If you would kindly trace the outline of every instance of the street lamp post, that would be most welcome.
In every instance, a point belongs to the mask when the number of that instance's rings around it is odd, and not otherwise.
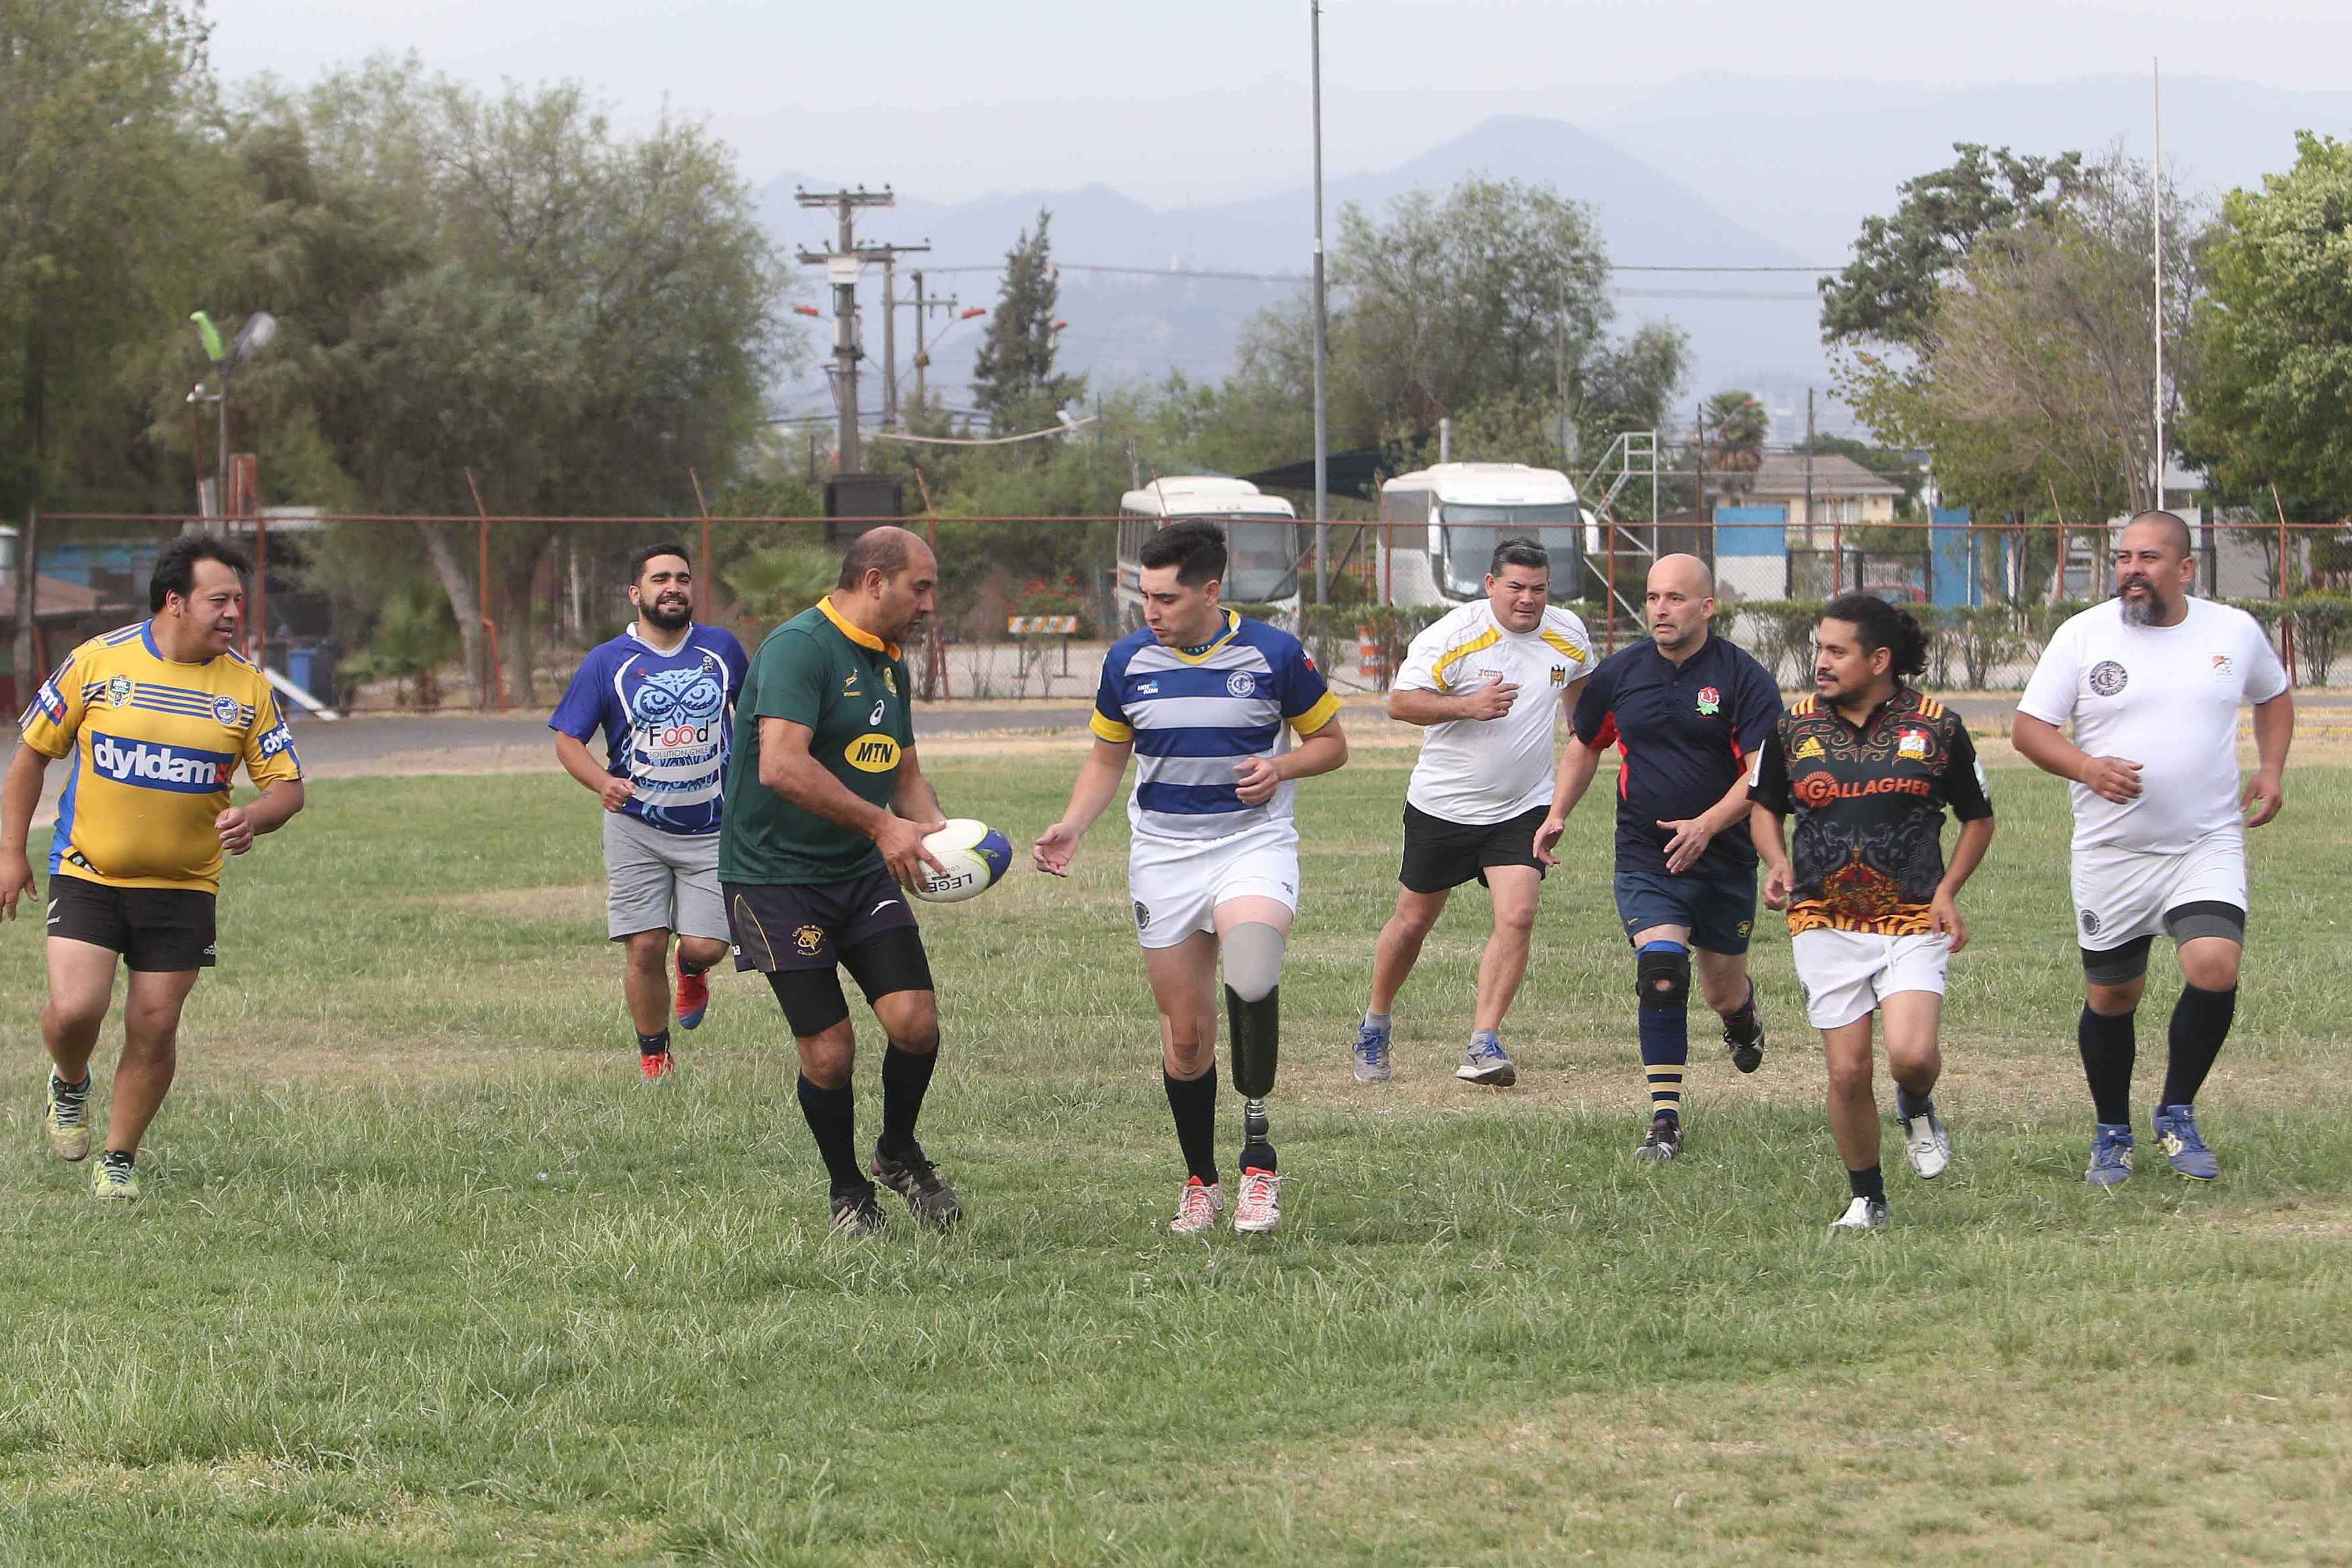
[[[1313,386],[1317,604],[1328,603],[1328,452],[1327,359],[1328,355],[1323,214],[1319,29],[1320,0],[1309,0],[1312,67],[1313,171],[1315,216],[1313,256]]]

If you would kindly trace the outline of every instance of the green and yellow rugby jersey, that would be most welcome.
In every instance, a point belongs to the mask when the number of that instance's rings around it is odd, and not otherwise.
[[[738,705],[736,741],[725,785],[719,861],[721,880],[753,885],[803,885],[848,881],[885,870],[882,855],[864,834],[806,811],[760,784],[760,724],[762,717],[784,720],[811,729],[810,754],[856,796],[887,810],[895,791],[901,752],[912,743],[908,673],[899,646],[871,636],[838,615],[828,598],[772,631],[753,657]]]

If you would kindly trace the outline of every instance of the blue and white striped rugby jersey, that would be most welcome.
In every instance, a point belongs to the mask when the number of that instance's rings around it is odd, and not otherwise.
[[[1235,764],[1248,758],[1278,756],[1291,747],[1290,732],[1310,736],[1334,720],[1340,706],[1297,638],[1286,632],[1228,610],[1226,630],[1202,651],[1191,654],[1160,645],[1148,627],[1119,640],[1106,656],[1091,727],[1104,742],[1134,744],[1139,778],[1129,803],[1129,822],[1136,833],[1173,839],[1214,839],[1291,816],[1296,782],[1285,782],[1268,802],[1251,807],[1238,800]]]

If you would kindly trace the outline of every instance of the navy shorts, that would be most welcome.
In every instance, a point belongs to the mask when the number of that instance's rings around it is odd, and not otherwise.
[[[1723,954],[1743,954],[1748,948],[1757,904],[1756,868],[1727,867],[1718,862],[1706,860],[1680,876],[1654,868],[1619,869],[1612,879],[1616,904],[1629,943],[1637,931],[1662,925],[1685,926],[1691,931],[1691,946]]]

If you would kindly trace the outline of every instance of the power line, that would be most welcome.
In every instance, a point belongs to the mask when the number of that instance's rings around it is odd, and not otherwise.
[[[1055,269],[1066,271],[1190,279],[1296,284],[1311,282],[1308,275],[1249,271],[1056,262]],[[1761,266],[1608,263],[1607,270],[1619,273],[1788,275],[1824,276],[1841,270],[1840,266]],[[959,264],[926,267],[929,274],[962,273],[997,275],[1004,271],[1003,264]]]

